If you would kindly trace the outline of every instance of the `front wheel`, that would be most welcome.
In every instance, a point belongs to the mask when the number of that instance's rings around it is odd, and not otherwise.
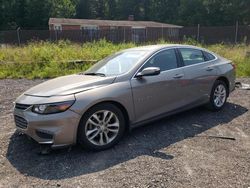
[[[213,86],[210,96],[210,100],[208,104],[209,109],[215,111],[221,110],[224,106],[226,103],[228,95],[228,90],[227,86],[224,81],[218,80],[216,80]]]
[[[78,142],[85,148],[92,150],[102,150],[107,149],[111,147],[117,143],[121,138],[124,133],[125,129],[125,120],[123,114],[120,109],[112,104],[106,103],[104,104],[96,105],[86,112],[82,118],[79,125],[78,132]]]

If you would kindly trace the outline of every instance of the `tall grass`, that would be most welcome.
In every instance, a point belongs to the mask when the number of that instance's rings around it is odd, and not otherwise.
[[[236,71],[237,77],[250,77],[250,46],[247,46],[243,44],[235,45],[228,45],[216,44],[218,45],[213,45],[206,47],[210,50],[224,57],[233,61],[233,62],[236,66]]]
[[[31,79],[38,78],[50,78],[84,71],[91,66],[91,62],[97,61],[111,54],[120,50],[136,46],[135,44],[131,43],[114,44],[103,40],[97,42],[87,43],[81,45],[72,43],[68,41],[61,41],[57,43],[43,42],[34,42],[24,46],[19,47],[15,46],[12,46],[0,48],[0,79],[7,78],[27,78]],[[224,57],[232,60],[237,66],[237,76],[242,77],[250,76],[250,57],[246,55],[250,50],[250,46],[242,45],[229,46],[231,45],[216,44],[218,45],[202,46],[219,54]],[[201,46],[201,44],[197,44],[193,41],[187,41],[186,44],[195,44]],[[86,63],[77,63],[76,60],[81,60]],[[159,41],[159,43],[167,43],[164,41]]]

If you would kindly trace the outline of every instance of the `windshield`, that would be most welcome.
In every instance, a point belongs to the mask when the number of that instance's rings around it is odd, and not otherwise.
[[[100,61],[95,65],[86,71],[85,74],[90,75],[94,75],[113,76],[120,75],[127,72],[143,57],[144,57],[147,51],[144,51],[138,50],[136,51],[127,51],[118,53],[110,56]]]

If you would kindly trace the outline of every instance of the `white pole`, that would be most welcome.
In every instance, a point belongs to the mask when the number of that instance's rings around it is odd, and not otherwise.
[[[163,23],[162,25],[162,37],[161,37],[163,41]]]
[[[19,30],[20,32],[20,27],[17,28],[17,34],[18,42],[19,46],[21,42],[20,39],[20,35]]]
[[[125,43],[125,36],[126,38],[125,31],[125,26],[124,29],[123,34],[124,40]]]
[[[200,36],[200,24],[198,24],[197,33],[197,42],[199,42]]]

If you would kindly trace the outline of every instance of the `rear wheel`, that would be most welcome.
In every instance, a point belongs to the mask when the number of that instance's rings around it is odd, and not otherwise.
[[[222,109],[226,103],[228,95],[228,90],[227,86],[225,82],[220,80],[216,80],[212,89],[210,96],[210,101],[208,105],[209,109],[214,110],[212,111],[217,111]]]
[[[93,107],[85,113],[80,122],[78,130],[78,142],[85,148],[92,150],[102,150],[107,149],[111,147],[117,143],[121,138],[125,130],[125,120],[123,114],[119,108],[112,104],[105,103],[103,104],[97,105]]]

